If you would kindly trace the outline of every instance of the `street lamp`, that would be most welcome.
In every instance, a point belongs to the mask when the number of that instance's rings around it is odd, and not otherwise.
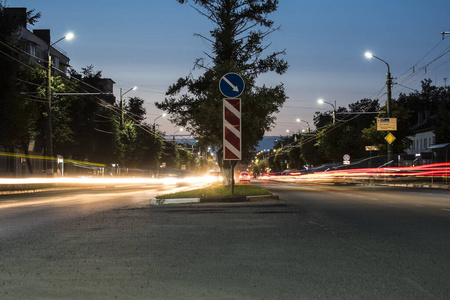
[[[166,117],[166,115],[168,114],[164,113],[162,114],[156,118],[154,120],[154,124],[156,124],[156,120],[162,117]]]
[[[164,113],[160,115],[154,119],[153,128],[153,129],[156,134],[156,120],[162,117],[166,117],[167,115],[168,114]]]
[[[47,171],[47,175],[53,176],[54,170],[54,163],[52,159],[53,155],[52,132],[52,116],[51,109],[52,95],[51,91],[52,63],[51,50],[52,46],[63,40],[63,39],[70,40],[74,37],[73,33],[67,33],[67,34],[55,42],[53,43],[49,43],[47,53],[48,64],[47,75],[47,104],[46,108],[47,112],[46,133],[46,148],[47,146],[46,154],[48,158],[46,164]]]
[[[183,130],[183,128],[180,128],[174,132],[173,135],[173,141],[175,141],[175,133],[180,132],[184,131]]]
[[[390,67],[388,63],[382,59],[374,55],[370,52],[366,52],[365,54],[366,58],[370,59],[371,58],[375,58],[380,61],[386,64],[387,68],[386,78],[387,98],[386,105],[387,117],[390,118],[391,116],[391,90],[392,80],[390,71]],[[388,142],[388,162],[391,161],[393,153],[393,146],[392,144]]]
[[[308,127],[308,133],[310,133],[310,126],[308,122],[299,118],[298,117],[296,121],[299,123],[299,122],[303,122],[307,123]]]
[[[183,130],[183,128],[181,128],[177,130],[172,134],[175,135],[175,133],[180,132],[184,131]]]
[[[131,88],[124,93],[122,93],[122,88],[120,88],[120,104],[119,102],[121,109],[121,123],[120,121],[121,126],[123,126],[124,114],[124,105],[123,96],[129,92],[137,89],[137,86],[135,86]]]
[[[323,99],[318,99],[317,101],[321,106],[324,103],[331,105],[333,108],[333,114],[332,116],[333,120],[333,124],[335,124],[336,116],[335,118],[336,114],[336,101],[334,102],[334,106],[332,103],[324,101]]]

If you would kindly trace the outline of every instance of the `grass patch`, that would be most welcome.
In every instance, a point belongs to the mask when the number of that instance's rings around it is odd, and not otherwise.
[[[200,189],[175,193],[160,195],[155,198],[159,199],[184,198],[215,198],[219,197],[242,196],[267,195],[272,195],[269,191],[260,187],[249,184],[236,184],[234,188],[234,193],[235,194],[231,195],[231,187],[225,187],[222,185],[215,185]]]

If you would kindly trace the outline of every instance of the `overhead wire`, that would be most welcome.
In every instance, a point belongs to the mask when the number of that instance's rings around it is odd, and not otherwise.
[[[441,51],[440,53],[423,66],[416,70],[415,67],[421,62],[441,44],[442,40],[435,45],[421,58],[410,68],[401,75],[397,80],[405,76],[407,77],[400,83],[396,83],[393,87],[393,94],[399,94],[402,90],[407,89],[413,89],[403,84],[411,78],[418,75],[420,70],[427,70],[427,67],[440,59],[450,52],[450,46]],[[357,114],[352,118],[348,120],[338,120],[344,122],[339,122],[329,127],[323,134],[327,134],[331,132],[335,129],[341,126],[345,123],[352,120],[362,114]],[[290,143],[286,151],[290,151],[295,148],[317,139],[317,134],[315,137],[311,137],[296,145],[295,144],[293,148]],[[370,99],[378,99],[384,95],[386,95],[387,91],[382,94],[383,90],[387,87],[386,82],[381,89],[381,90],[371,96]],[[432,69],[427,71],[430,72],[437,69],[450,61],[449,59]],[[399,90],[395,89],[395,86],[400,86],[403,88]],[[406,76],[406,75],[413,68],[414,72]],[[413,83],[423,78],[421,77],[410,83]]]
[[[122,114],[121,109],[105,101],[105,100],[93,95],[90,96],[95,99],[99,105],[110,110],[111,111],[116,114]],[[63,74],[65,76],[59,76],[63,80],[76,81],[85,85],[92,89],[97,91],[102,92],[101,90],[77,78],[73,77],[67,78],[65,72],[56,68],[52,66],[52,70]],[[142,124],[137,120],[131,116],[129,112],[125,111],[124,110],[124,114],[134,122],[136,122],[139,127],[146,132],[162,140],[165,140],[158,134],[148,129],[146,125]],[[0,53],[20,64],[32,70],[37,67],[47,70],[49,69],[37,63],[33,66],[31,66],[1,50],[0,49]],[[12,50],[21,55],[25,54],[31,57],[42,61],[43,60],[26,52],[20,49],[15,48],[1,41],[0,43]],[[43,98],[29,95],[30,100],[36,102],[44,103],[48,103],[47,98]],[[15,78],[19,81],[32,85],[45,88],[47,86],[36,84],[19,78]],[[68,89],[73,92],[78,92],[77,90],[69,86]],[[89,91],[85,89],[81,88],[82,91],[88,93]],[[102,132],[104,131],[98,130]]]

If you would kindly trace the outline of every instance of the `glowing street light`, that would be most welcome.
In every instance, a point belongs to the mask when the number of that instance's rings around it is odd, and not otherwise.
[[[184,131],[183,130],[183,128],[180,128],[174,132],[173,135],[175,135],[175,133],[180,132]]]
[[[68,40],[72,40],[74,38],[74,34],[71,32],[70,32],[66,34],[65,39]]]
[[[51,108],[52,96],[51,89],[52,65],[51,48],[56,44],[64,39],[69,40],[74,39],[74,34],[70,32],[55,42],[53,43],[49,43],[47,51],[48,66],[47,73],[47,105],[46,109],[47,111],[46,134],[46,153],[49,158],[53,157],[52,128],[52,115]],[[47,175],[53,176],[54,170],[54,161],[51,159],[47,159]]]
[[[310,126],[308,122],[299,118],[297,118],[296,120],[299,124],[299,122],[303,122],[307,123],[308,127],[308,134],[310,131]]]
[[[164,113],[160,115],[154,119],[153,128],[153,130],[155,138],[156,138],[157,133],[156,126],[156,120],[162,117],[166,117],[167,115],[168,114]]]
[[[156,125],[156,120],[162,117],[166,117],[167,115],[168,114],[164,113],[160,115],[154,119],[154,123],[152,124]]]
[[[178,132],[182,132],[183,130],[183,128],[180,128],[174,132],[173,135],[173,140],[175,143],[175,134]]]
[[[333,124],[335,124],[336,116],[335,118],[336,114],[336,101],[334,102],[334,106],[332,103],[324,101],[323,99],[319,99],[317,100],[318,104],[322,105],[324,103],[331,105],[333,108],[333,114],[332,116],[333,120]]]
[[[387,117],[390,118],[391,116],[391,91],[392,81],[389,64],[384,60],[374,55],[370,52],[365,52],[365,57],[369,59],[374,58],[386,64],[387,68],[386,78],[387,98],[386,105]],[[392,144],[388,142],[388,162],[391,161],[393,153],[393,146]]]

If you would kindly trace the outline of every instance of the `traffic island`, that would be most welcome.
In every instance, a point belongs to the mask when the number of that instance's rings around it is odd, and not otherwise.
[[[242,196],[221,197],[205,198],[172,198],[162,199],[154,198],[156,199],[151,199],[149,204],[152,206],[157,205],[195,204],[202,203],[234,203],[257,202],[270,202],[277,201],[277,202],[281,201],[277,195],[272,194],[270,195],[264,195]]]
[[[228,203],[272,201],[280,201],[278,196],[273,194],[267,190],[253,185],[236,185],[233,196],[228,188],[221,185],[215,185],[200,189],[158,196],[154,199],[150,199],[150,205],[177,204],[209,203]]]

